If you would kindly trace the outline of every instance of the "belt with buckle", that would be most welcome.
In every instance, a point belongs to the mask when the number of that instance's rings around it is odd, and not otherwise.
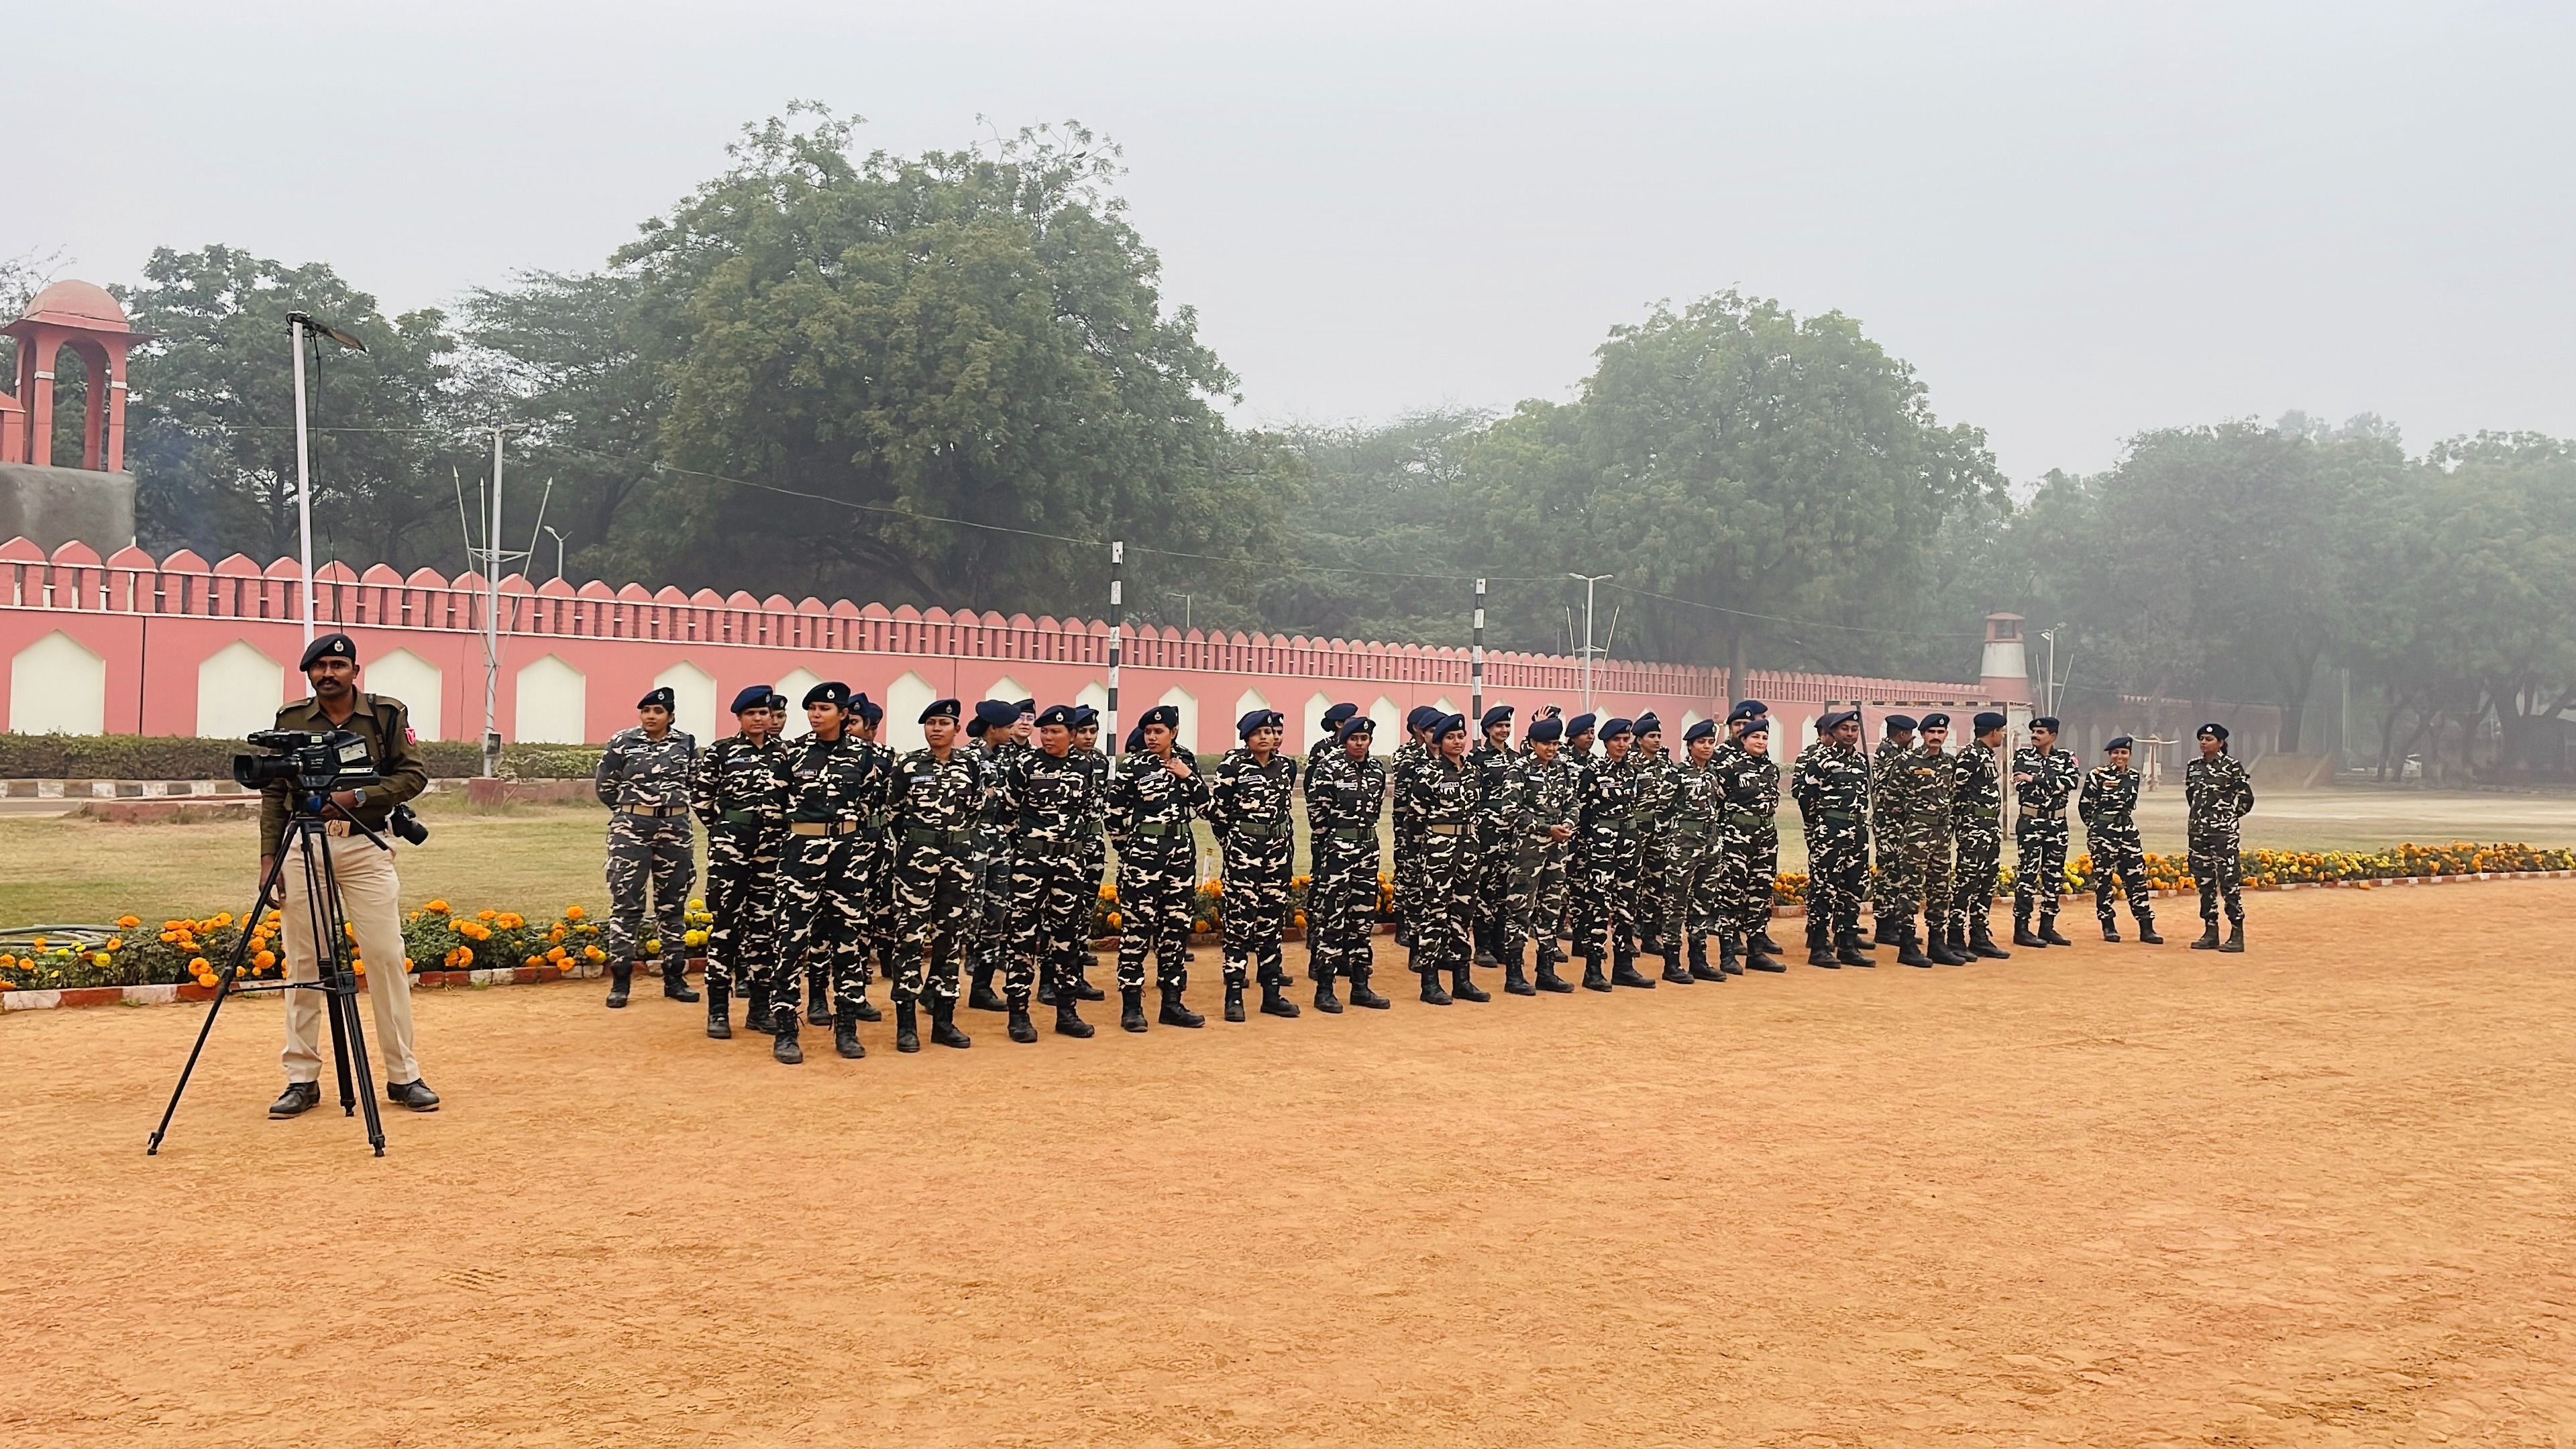
[[[820,822],[798,821],[790,824],[791,835],[807,837],[825,837],[852,834],[859,828],[856,821],[836,821]]]
[[[1420,827],[1428,834],[1453,836],[1466,833],[1468,827],[1456,824],[1426,824]]]
[[[975,832],[971,830],[942,830],[923,827],[909,827],[903,833],[904,842],[912,845],[939,844],[954,847],[970,846],[975,843]]]
[[[352,833],[352,828],[349,821],[341,819],[332,819],[325,822],[325,835],[336,838],[348,838]]]
[[[620,806],[618,813],[642,817],[661,817],[678,815],[685,807],[657,805]]]
[[[1317,836],[1321,838],[1355,843],[1376,838],[1376,831],[1365,827],[1334,827],[1315,832]]]

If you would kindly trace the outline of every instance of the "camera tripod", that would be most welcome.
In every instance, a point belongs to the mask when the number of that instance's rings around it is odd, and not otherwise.
[[[383,1156],[385,1139],[356,998],[359,988],[329,848],[331,838],[323,814],[329,797],[318,793],[297,795],[284,834],[216,988],[216,994],[158,1127],[150,1134],[146,1155],[156,1155],[225,1000],[235,993],[317,991],[323,993],[344,1117],[363,1107],[367,1139],[376,1156]],[[255,923],[281,883],[289,859],[302,858],[308,923],[321,956],[316,980],[235,984],[247,961]],[[351,829],[379,850],[390,848],[373,830],[343,814]],[[377,965],[377,969],[403,970],[400,959]]]

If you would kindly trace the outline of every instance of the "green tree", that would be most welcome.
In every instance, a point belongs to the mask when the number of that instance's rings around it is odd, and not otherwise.
[[[1261,593],[1262,611],[1274,631],[1312,636],[1452,643],[1465,638],[1472,606],[1471,564],[1459,559],[1454,497],[1465,454],[1493,415],[1482,410],[1449,407],[1416,412],[1382,425],[1304,426],[1285,429],[1282,441],[1307,467],[1306,503],[1296,517],[1288,565]]]

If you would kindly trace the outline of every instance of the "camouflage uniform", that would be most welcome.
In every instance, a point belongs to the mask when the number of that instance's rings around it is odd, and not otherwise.
[[[1949,907],[1952,926],[1972,948],[1981,943],[1991,947],[1989,919],[2001,876],[2003,776],[1995,751],[1973,741],[1955,758],[1951,818],[1957,845],[1956,882]]]
[[[2085,829],[2094,882],[2097,916],[2106,933],[2116,930],[2113,897],[2114,888],[2123,888],[2134,919],[2145,929],[2153,929],[2140,830],[2134,817],[2142,782],[2136,771],[2103,766],[2087,771],[2076,808]]]
[[[1469,749],[1464,768],[1474,779],[1478,804],[1474,821],[1471,874],[1475,899],[1472,932],[1476,959],[1500,961],[1511,948],[1505,939],[1526,913],[1530,882],[1522,860],[1529,823],[1530,782],[1524,770],[1524,758],[1512,749],[1481,740]]]
[[[1281,948],[1287,917],[1294,856],[1294,807],[1297,772],[1295,757],[1276,751],[1265,766],[1246,747],[1237,747],[1220,757],[1210,781],[1206,815],[1220,844],[1222,863],[1221,919],[1225,986],[1230,993],[1240,993],[1256,964],[1266,996],[1287,982]]]
[[[1622,956],[1667,949],[1661,939],[1664,893],[1675,868],[1661,824],[1673,811],[1679,772],[1669,756],[1660,752],[1650,754],[1641,747],[1632,749],[1624,763],[1634,783],[1635,800],[1628,829],[1631,837],[1620,882],[1621,916],[1613,943]]]
[[[1015,812],[1003,795],[1004,774],[1013,762],[1031,751],[1030,747],[1005,738],[997,744],[973,746],[986,772],[987,800],[979,831],[979,865],[975,940],[970,955],[975,985],[984,992],[996,976],[1008,974],[1016,958],[1022,933],[1015,925],[1013,906],[1015,885],[1014,854]]]
[[[1310,979],[1325,987],[1338,975],[1362,986],[1369,979],[1372,957],[1371,942],[1379,899],[1379,819],[1388,787],[1389,765],[1374,756],[1354,763],[1338,748],[1317,758],[1307,772],[1304,787],[1312,849],[1307,907]]]
[[[695,875],[689,808],[695,745],[691,735],[673,728],[656,742],[639,726],[613,734],[595,770],[597,797],[614,811],[607,833],[606,882],[613,908],[604,943],[612,963],[633,961],[648,908],[661,944],[665,979],[685,967],[686,900]]]
[[[789,749],[775,734],[757,742],[739,733],[716,741],[695,762],[691,783],[692,809],[707,833],[706,906],[712,918],[704,949],[711,1018],[722,1013],[727,995],[772,983],[777,959],[778,894],[773,885],[784,850],[792,795],[788,780]]]
[[[1870,887],[1876,940],[1895,945],[1910,924],[1913,908],[1923,898],[1926,848],[1919,816],[1924,783],[1912,764],[1918,748],[1884,739],[1871,755],[1869,816],[1878,869]]]
[[[1810,862],[1810,914],[1820,919],[1826,948],[1858,948],[1860,904],[1867,885],[1869,857],[1869,763],[1858,748],[1844,748],[1828,737],[1800,756],[1800,768],[1790,790],[1802,813]]]
[[[891,752],[847,730],[830,742],[808,734],[799,741],[789,767],[795,798],[780,886],[780,967],[771,991],[771,1008],[794,1012],[805,970],[819,971],[826,999],[806,1003],[826,1021],[834,1003],[858,1011],[874,971],[869,956],[884,859],[882,826],[893,764]]]
[[[2214,934],[2222,909],[2230,925],[2241,930],[2244,914],[2241,899],[2241,819],[2256,803],[2246,768],[2231,754],[2223,752],[2213,758],[2194,758],[2186,769],[2187,839],[2190,867],[2198,886],[2201,917]]]
[[[1605,755],[1592,758],[1581,768],[1577,831],[1570,865],[1575,955],[1586,960],[1588,977],[1612,948],[1623,927],[1621,880],[1633,877],[1633,860],[1638,844],[1631,821],[1636,812],[1636,776],[1623,761],[1614,762]],[[1624,925],[1633,931],[1633,916]]]
[[[1722,794],[1715,753],[1707,765],[1693,764],[1685,757],[1671,763],[1670,811],[1660,821],[1661,850],[1668,872],[1662,883],[1658,931],[1671,979],[1681,979],[1672,966],[1673,957],[1686,951],[1691,964],[1705,965],[1704,937],[1718,933],[1722,846],[1719,810]]]
[[[2082,774],[2074,755],[2062,749],[2043,750],[2026,745],[2015,752],[2012,769],[2019,811],[2014,830],[2017,848],[2014,914],[2018,934],[2036,913],[2041,931],[2053,928],[2064,886],[2069,830],[2065,810]]]
[[[1394,750],[1388,766],[1392,792],[1392,835],[1394,855],[1392,874],[1394,910],[1402,940],[1409,945],[1417,939],[1418,903],[1421,893],[1421,853],[1418,826],[1408,788],[1409,776],[1428,759],[1430,752],[1410,738]]]
[[[1463,982],[1472,964],[1473,941],[1476,784],[1474,775],[1437,752],[1427,752],[1409,773],[1403,785],[1417,829],[1420,859],[1415,968],[1424,976],[1428,996],[1435,973],[1447,970]]]
[[[1001,792],[1016,839],[1012,853],[1009,918],[1017,933],[1003,985],[1008,1010],[1026,1013],[1039,978],[1050,978],[1051,994],[1067,991],[1087,950],[1097,902],[1098,879],[1090,864],[1097,840],[1098,776],[1088,761],[1070,752],[1062,759],[1032,747],[1014,752],[1003,766]]]
[[[1730,745],[1717,756],[1723,801],[1721,912],[1724,932],[1739,950],[1766,931],[1772,917],[1778,865],[1777,814],[1780,802],[1780,769],[1773,759]]]
[[[1197,864],[1192,820],[1208,800],[1208,784],[1191,752],[1175,747],[1172,757],[1193,768],[1186,780],[1170,772],[1163,758],[1142,749],[1118,758],[1108,794],[1108,827],[1119,853],[1117,889],[1121,926],[1117,978],[1122,991],[1142,989],[1147,955],[1156,959],[1156,986],[1167,993],[1187,988],[1187,939],[1192,925]]]
[[[1955,887],[1953,806],[1960,758],[1928,744],[1918,748],[1914,768],[1920,773],[1917,797],[1918,828],[1923,844],[1923,887],[1919,896],[1905,904],[1910,915],[1919,906],[1928,945],[1942,946],[1947,943],[1950,906]]]
[[[953,1006],[960,993],[960,974],[976,926],[979,825],[987,793],[984,764],[974,747],[960,743],[943,763],[927,746],[904,754],[894,769],[888,797],[894,846],[892,873],[893,913],[897,936],[893,996],[899,1006],[928,1003],[936,1014]]]
[[[1553,962],[1563,959],[1555,950],[1568,905],[1568,869],[1575,839],[1552,840],[1550,826],[1576,826],[1582,783],[1579,767],[1562,751],[1553,761],[1540,761],[1534,753],[1525,757],[1528,826],[1521,839],[1518,875],[1525,884],[1522,916],[1508,927],[1515,954],[1520,940],[1534,941],[1541,949],[1542,969],[1552,971]]]

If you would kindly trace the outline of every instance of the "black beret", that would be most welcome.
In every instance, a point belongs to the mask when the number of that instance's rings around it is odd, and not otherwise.
[[[2060,732],[2061,728],[2060,722],[2056,716],[2041,716],[2033,719],[2030,726],[2033,730],[2046,729],[2053,733]]]
[[[978,702],[974,710],[975,718],[984,724],[987,730],[1006,727],[1016,724],[1024,709],[1016,703],[989,699]]]
[[[2230,731],[2222,724],[2212,722],[2201,725],[2196,733],[2200,737],[2213,738],[2223,743],[2230,738]]]
[[[1355,713],[1340,724],[1336,733],[1336,743],[1345,743],[1354,736],[1366,735],[1374,738],[1375,721],[1368,715]]]
[[[772,704],[774,693],[770,685],[760,684],[746,687],[737,693],[732,702],[731,711],[738,715],[754,709],[767,709],[776,707]]]
[[[806,692],[801,707],[810,707],[816,704],[829,704],[847,711],[851,706],[851,694],[846,684],[839,681],[825,681],[815,685]]]
[[[1158,724],[1178,731],[1179,715],[1176,707],[1167,704],[1151,707],[1140,716],[1137,727],[1140,731],[1144,727]]]
[[[1758,700],[1748,699],[1737,703],[1727,718],[1730,723],[1739,719],[1747,719],[1767,715],[1769,711],[1766,704]]]
[[[1606,743],[1608,740],[1635,734],[1635,726],[1633,722],[1623,717],[1613,717],[1603,722],[1599,728],[1599,738]]]
[[[1438,718],[1429,728],[1435,740],[1441,739],[1453,733],[1465,733],[1468,727],[1463,714],[1448,714]]]
[[[1247,741],[1252,734],[1263,728],[1284,728],[1284,717],[1276,710],[1261,709],[1248,712],[1238,719],[1238,736]]]
[[[1597,716],[1593,713],[1588,712],[1575,716],[1565,724],[1567,738],[1575,738],[1595,731],[1598,724]]]
[[[934,701],[920,712],[917,723],[926,724],[937,718],[944,718],[954,722],[961,718],[962,706],[960,699],[947,698]]]
[[[1323,727],[1329,730],[1338,730],[1339,726],[1359,712],[1358,705],[1346,702],[1333,704],[1323,713],[1321,720]]]
[[[1013,703],[1016,713],[1022,715],[1033,715],[1039,711],[1034,698],[1024,698]]]
[[[2133,749],[2135,742],[2132,736],[2124,734],[2114,737],[2106,742],[2103,748],[2106,753],[2114,750]]]
[[[1818,727],[1820,733],[1829,732],[1846,722],[1858,722],[1861,718],[1861,711],[1856,708],[1831,712],[1819,718]]]
[[[1086,704],[1079,704],[1074,707],[1072,725],[1073,729],[1096,728],[1099,722],[1099,713],[1095,708]]]
[[[1433,706],[1425,705],[1418,705],[1409,712],[1406,718],[1407,728],[1418,731],[1432,728],[1441,717],[1441,712]]]
[[[1684,734],[1684,744],[1704,738],[1713,738],[1717,729],[1716,721],[1702,720],[1688,727]]]
[[[1936,728],[1947,730],[1951,724],[1950,715],[1942,712],[1932,712],[1923,716],[1919,727],[1927,731]]]
[[[1883,717],[1883,725],[1888,732],[1914,732],[1918,726],[1918,721],[1910,715],[1898,714],[1890,714]]]
[[[2004,728],[2008,722],[2003,714],[1986,710],[1975,715],[1972,724],[1975,733],[1981,735],[1996,729]]]
[[[855,696],[849,709],[872,728],[883,720],[884,714],[883,707],[874,702],[864,692]]]
[[[1766,735],[1772,732],[1772,722],[1768,714],[1760,714],[1747,718],[1741,733],[1747,736],[1758,732]]]
[[[341,658],[356,663],[357,655],[353,640],[342,631],[318,636],[307,645],[300,658],[298,670],[308,670],[318,661],[325,658]]]
[[[667,710],[674,710],[676,705],[676,695],[672,688],[666,686],[654,688],[637,701],[636,709],[641,709],[658,706]]]
[[[1040,728],[1055,726],[1073,727],[1077,718],[1077,710],[1071,706],[1058,704],[1050,706],[1037,716],[1035,723]]]
[[[766,706],[774,712],[783,712],[789,707],[789,702],[783,694],[778,694],[774,690],[767,696]]]
[[[1559,742],[1564,734],[1564,721],[1553,716],[1535,721],[1527,731],[1526,738],[1531,743]]]
[[[1637,717],[1632,724],[1636,734],[1661,733],[1662,723],[1656,712],[1650,710]]]
[[[1514,713],[1513,706],[1497,704],[1486,710],[1480,719],[1480,727],[1489,730],[1497,725],[1507,724],[1512,720]]]

